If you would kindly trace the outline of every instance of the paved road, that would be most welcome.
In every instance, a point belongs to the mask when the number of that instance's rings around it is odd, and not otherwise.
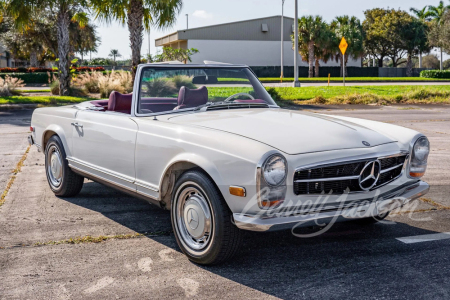
[[[27,134],[29,131],[32,110],[22,110],[18,111],[0,111],[0,191],[3,191],[11,175],[11,173],[15,168],[17,163],[24,153],[28,144],[27,139]]]
[[[202,298],[297,299],[301,298],[326,299],[370,298],[421,299],[450,299],[450,264],[449,259],[450,239],[430,240],[445,237],[433,235],[442,232],[450,232],[450,206],[448,169],[450,165],[450,108],[446,106],[357,107],[351,106],[338,109],[314,108],[315,112],[353,116],[383,121],[420,130],[429,136],[433,150],[430,156],[429,169],[425,179],[432,184],[432,190],[426,197],[428,202],[416,200],[413,213],[390,216],[391,224],[378,224],[371,226],[361,226],[355,223],[339,224],[323,235],[308,239],[299,239],[287,232],[263,234],[247,233],[244,246],[234,260],[224,265],[212,267],[201,267],[188,261],[176,245],[171,230],[169,213],[88,180],[78,197],[64,199],[56,197],[48,189],[43,166],[43,156],[33,148],[0,210],[0,273],[0,299],[33,299],[171,298]],[[90,243],[35,246],[36,242],[49,242],[89,235],[93,236],[137,233],[151,234],[150,236],[131,239],[115,239],[100,243]],[[24,115],[11,113],[7,122],[0,114],[1,132],[19,132],[7,143],[18,144],[17,153],[22,153],[27,146],[21,142],[27,136],[20,121]],[[396,238],[434,234],[422,243],[406,243]]]

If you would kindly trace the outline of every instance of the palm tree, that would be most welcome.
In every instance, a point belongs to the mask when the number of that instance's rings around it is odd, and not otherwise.
[[[96,17],[109,23],[115,19],[124,25],[127,24],[129,32],[130,45],[132,52],[131,58],[132,64],[132,77],[134,82],[136,70],[141,58],[141,50],[144,30],[150,30],[151,24],[160,29],[166,28],[171,26],[175,23],[177,15],[181,9],[182,4],[182,0],[91,0],[91,5],[96,15]]]
[[[450,8],[450,5],[445,5],[443,1],[440,1],[438,6],[428,6],[428,10],[430,14],[430,16],[437,25],[440,26],[442,25],[444,21],[444,17],[446,13]],[[440,69],[442,72],[443,68],[443,52],[442,47],[438,47],[440,48]]]
[[[304,16],[299,19],[299,42],[299,52],[303,58],[305,54],[305,50],[307,50],[307,56],[309,64],[309,78],[314,77],[315,51],[315,44],[322,40],[326,34],[327,30],[327,25],[320,16]],[[294,38],[292,35],[292,41]]]
[[[52,18],[56,20],[57,38],[57,51],[60,87],[60,95],[70,95],[70,58],[69,60],[70,47],[69,28],[71,21],[78,21],[82,27],[87,21],[87,17],[83,10],[87,7],[87,0],[29,0],[25,1],[21,0],[0,0],[0,6],[6,14],[11,17],[18,28],[26,29],[33,19],[33,15],[42,12],[50,13]]]
[[[109,55],[107,56],[112,57],[113,57],[114,65],[116,64],[116,57],[120,57],[122,56],[117,49],[111,49]]]
[[[425,7],[420,10],[421,9],[411,8],[410,7],[410,11],[421,21],[425,23],[426,22],[430,21],[432,15],[430,11],[428,6],[425,6]],[[419,55],[419,68],[422,68],[422,53],[420,50]]]
[[[415,17],[424,22],[432,20],[431,19],[431,12],[428,10],[429,6],[426,6],[422,9],[410,8],[410,10],[415,16]]]
[[[361,23],[359,19],[355,17],[350,17],[345,15],[345,16],[336,17],[332,22],[330,26],[335,35],[337,40],[340,41],[344,36],[348,43],[348,47],[346,52],[345,57],[339,53],[336,56],[336,60],[340,60],[341,70],[341,77],[344,73],[344,70],[347,75],[347,70],[346,66],[348,62],[349,57],[356,59],[364,55],[364,48],[363,44],[364,40],[364,34],[363,29]],[[342,61],[344,58],[344,62]]]

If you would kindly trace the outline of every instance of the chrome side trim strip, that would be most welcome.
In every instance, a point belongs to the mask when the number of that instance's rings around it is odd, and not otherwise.
[[[130,183],[134,183],[135,179],[132,177],[121,174],[99,167],[83,161],[77,159],[72,157],[67,157],[68,162],[69,160],[69,165],[70,167],[74,167],[72,163],[74,163],[79,164],[83,166],[102,173]]]
[[[74,166],[72,166],[68,165],[72,168],[83,173],[89,174],[88,175],[93,177],[94,179],[97,178],[100,180],[102,180],[114,185],[118,186],[121,188],[134,192],[136,192],[136,189],[131,188],[113,181],[106,179],[97,175],[93,174],[89,172]]]
[[[393,167],[387,169],[381,170],[381,174],[391,171],[397,168],[405,166],[404,165],[404,163],[397,165]]]
[[[294,181],[295,183],[314,182],[319,182],[332,181],[347,180],[351,180],[358,179],[359,177],[359,175],[354,175],[356,176],[345,176],[341,177],[325,178],[310,179],[298,180]]]
[[[147,182],[142,181],[138,180],[137,181],[136,179],[135,184],[138,186],[151,190],[155,192],[159,192],[159,188]]]

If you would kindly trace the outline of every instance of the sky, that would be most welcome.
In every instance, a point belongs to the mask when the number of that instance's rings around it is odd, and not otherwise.
[[[182,9],[174,26],[165,30],[151,29],[150,36],[150,53],[155,54],[157,50],[154,40],[177,30],[186,29],[186,14],[189,14],[189,28],[198,27],[277,15],[281,15],[281,0],[184,0]],[[410,7],[421,8],[428,5],[438,5],[439,0],[379,0],[375,1],[365,0],[299,0],[299,16],[306,15],[320,15],[328,22],[340,15],[353,15],[363,20],[365,10],[377,7],[401,9],[409,11]],[[98,33],[101,38],[101,43],[97,53],[92,53],[92,57],[107,57],[111,49],[118,49],[124,60],[130,58],[131,52],[127,27],[117,23],[107,24],[98,21],[94,21],[98,28]],[[285,0],[285,16],[294,17],[294,0]],[[148,53],[149,44],[148,34],[145,32],[141,54]]]

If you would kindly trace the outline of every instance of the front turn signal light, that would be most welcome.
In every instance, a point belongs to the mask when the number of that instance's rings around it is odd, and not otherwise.
[[[244,197],[246,196],[246,192],[245,188],[236,186],[230,186],[229,189],[230,194],[236,196],[240,197]]]

